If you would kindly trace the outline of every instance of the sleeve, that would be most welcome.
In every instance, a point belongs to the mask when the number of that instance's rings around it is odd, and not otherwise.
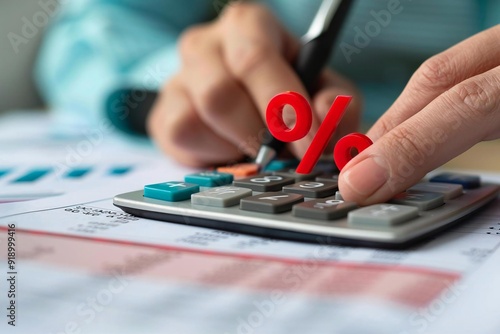
[[[63,124],[77,126],[85,125],[92,126],[107,116],[120,128],[130,130],[130,126],[126,124],[137,105],[149,99],[155,93],[144,93],[157,91],[164,81],[173,75],[179,66],[176,45],[179,34],[190,25],[210,19],[211,10],[210,1],[202,0],[181,1],[171,0],[73,0],[65,2],[47,33],[38,58],[35,70],[35,78],[40,91],[58,120]]]
[[[500,24],[500,1],[496,0],[479,0],[482,1],[484,19],[483,21],[485,26],[483,28],[487,28]]]

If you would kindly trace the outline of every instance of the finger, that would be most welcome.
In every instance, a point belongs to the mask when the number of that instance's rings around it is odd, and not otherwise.
[[[227,11],[224,23],[220,27],[223,40],[222,46],[224,58],[230,72],[240,81],[251,97],[264,119],[267,105],[274,95],[287,91],[295,91],[308,97],[306,90],[290,64],[289,54],[298,49],[298,42],[273,18],[271,14],[260,6],[251,4],[241,4],[233,6]],[[313,118],[313,125],[308,137],[316,132],[319,122],[316,118]]]
[[[207,33],[199,34],[192,32],[190,36],[184,36],[183,40],[184,48],[189,50],[184,51],[187,60],[184,66],[182,80],[201,120],[215,133],[242,150],[244,154],[255,156],[259,147],[259,143],[257,134],[265,127],[261,117],[255,105],[244,89],[231,75],[224,64],[219,44],[215,38],[209,38]],[[199,56],[190,55],[192,53]]]
[[[228,17],[226,24],[228,28],[225,32],[223,38],[223,51],[229,69],[237,79],[241,81],[252,97],[263,114],[270,99],[276,94],[290,90],[306,95],[306,91],[302,84],[285,57],[284,51],[291,42],[291,38],[273,18],[259,6],[250,6],[252,10],[246,10]],[[231,23],[230,19],[238,22]]]
[[[362,101],[359,93],[354,86],[347,80],[329,70],[325,70],[322,74],[320,80],[320,90],[314,95],[312,105],[317,118],[322,121],[331,108],[333,102],[338,95],[348,95],[353,97],[331,141],[324,152],[330,155],[333,150],[335,144],[339,139],[348,134],[357,131],[359,127],[361,112]],[[291,150],[297,156],[303,156],[311,141],[301,141],[303,142],[293,144]]]
[[[340,176],[339,188],[346,200],[353,200],[364,205],[385,201],[419,181],[426,174],[481,141],[493,138],[500,135],[500,71],[499,67],[460,83],[437,98],[420,112],[393,129],[347,164]]]
[[[149,131],[151,135],[162,150],[184,164],[197,167],[207,166],[211,166],[229,161],[234,161],[242,158],[241,152],[233,145],[212,132],[197,115],[194,107],[185,92],[175,79],[174,83],[169,84],[155,104],[148,122]]]
[[[427,60],[413,75],[404,91],[389,109],[375,124],[367,134],[375,141],[396,126],[422,109],[437,97],[450,88],[467,79],[500,65],[500,45],[498,41],[500,37],[500,26],[496,26],[464,41],[438,55]]]

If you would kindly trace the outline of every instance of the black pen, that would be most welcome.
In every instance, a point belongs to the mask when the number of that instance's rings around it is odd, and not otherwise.
[[[323,0],[321,5],[308,31],[302,38],[302,46],[294,66],[296,72],[310,95],[315,91],[318,78],[322,70],[330,58],[333,47],[354,0]],[[276,140],[267,130],[265,135],[255,161],[262,169],[272,161],[284,148],[286,143]]]

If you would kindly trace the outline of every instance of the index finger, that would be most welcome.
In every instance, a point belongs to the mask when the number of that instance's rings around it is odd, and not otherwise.
[[[250,94],[264,119],[267,105],[274,95],[287,91],[295,91],[307,97],[308,93],[290,64],[291,56],[298,50],[298,43],[279,23],[267,10],[260,6],[248,4],[241,5],[233,6],[228,10],[226,20],[222,26],[223,32],[223,53],[229,69]],[[310,139],[319,125],[319,120],[313,117],[312,130],[306,138]]]
[[[500,26],[496,26],[471,37],[424,62],[411,78],[404,90],[395,102],[368,132],[368,136],[375,141],[424,108],[443,93],[463,81],[492,69],[500,64],[500,47],[498,43],[500,35]]]

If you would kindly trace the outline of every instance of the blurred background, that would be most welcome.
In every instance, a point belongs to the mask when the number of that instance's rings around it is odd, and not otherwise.
[[[500,8],[500,0],[441,0],[437,3],[433,0],[421,0],[417,2],[409,2],[404,4],[405,11],[392,19],[390,29],[384,29],[360,55],[356,54],[355,62],[347,64],[341,53],[337,51],[334,59],[335,69],[347,76],[357,83],[364,94],[366,112],[364,122],[370,124],[376,120],[396,98],[407,80],[424,59],[477,32],[480,25],[491,26],[493,22],[485,22],[484,17],[476,17],[477,7],[489,3],[496,8]],[[40,109],[44,107],[39,93],[35,87],[33,69],[42,38],[51,18],[50,12],[55,12],[57,3],[65,3],[69,0],[24,0],[18,1],[0,0],[0,103],[0,113],[10,110],[27,109]],[[346,25],[342,40],[350,42],[354,40],[355,32],[352,27],[357,26],[363,27],[374,18],[370,16],[370,9],[380,10],[387,6],[387,0],[362,0],[357,2],[353,11],[357,13]],[[308,13],[301,10],[293,18],[282,17],[297,24],[295,34],[300,37],[314,12]],[[74,59],[75,50],[56,49],[45,58],[45,63],[56,55],[62,54],[60,59]],[[212,4],[228,2],[232,0],[206,0],[208,9]],[[83,24],[69,22],[72,29],[82,30]],[[109,1],[118,7],[126,5],[127,1]],[[127,30],[120,29],[119,22],[114,22],[117,26],[112,32],[122,32]],[[111,35],[120,38],[125,42],[132,37],[121,35]],[[78,107],[75,113],[87,115],[88,109],[84,114]],[[55,66],[53,61],[51,69],[44,74],[52,73]],[[99,9],[98,5],[89,2],[89,7],[94,6]],[[109,90],[116,89],[121,87],[104,87]],[[58,94],[73,97],[68,87],[69,94]],[[274,8],[277,14],[283,11],[278,8]],[[51,38],[59,42],[61,36]],[[76,81],[74,74],[69,82]],[[74,36],[69,34],[67,38],[72,40]],[[67,64],[81,64],[76,61]],[[105,76],[112,77],[108,72]]]
[[[0,0],[0,29],[2,37],[0,39],[0,113],[14,109],[36,109],[44,107],[42,101],[35,87],[33,80],[33,66],[38,48],[43,34],[44,26],[39,28],[35,26],[32,37],[24,39],[22,30],[25,23],[22,18],[33,18],[34,15],[41,10],[38,0],[26,0],[18,1]],[[10,40],[18,42],[17,52]],[[43,17],[40,16],[40,23],[43,23]]]

